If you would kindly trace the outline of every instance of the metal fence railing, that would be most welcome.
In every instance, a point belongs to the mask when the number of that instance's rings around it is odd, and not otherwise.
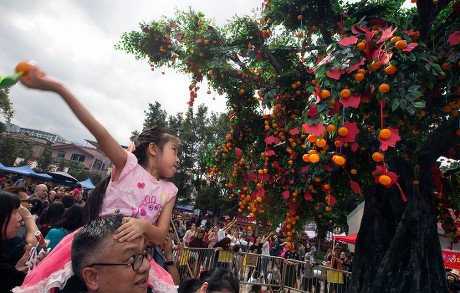
[[[291,292],[332,293],[345,293],[351,279],[351,273],[346,271],[337,270],[324,266],[303,261],[286,259],[278,257],[239,252],[235,253],[230,251],[212,248],[185,248],[175,251],[175,257],[179,273],[182,281],[192,278],[198,278],[201,272],[217,267],[225,267],[234,273],[239,279],[242,292],[260,292],[262,289],[268,292],[283,292],[287,290]]]

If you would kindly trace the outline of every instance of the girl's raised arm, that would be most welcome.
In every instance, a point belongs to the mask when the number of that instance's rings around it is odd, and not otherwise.
[[[106,129],[81,103],[62,83],[48,76],[44,73],[36,66],[34,66],[26,77],[21,77],[21,82],[27,87],[41,90],[54,92],[60,95],[77,117],[94,136],[105,154],[112,162],[116,167],[118,174],[114,174],[114,179],[117,179],[119,173],[123,168],[127,159],[127,153]]]

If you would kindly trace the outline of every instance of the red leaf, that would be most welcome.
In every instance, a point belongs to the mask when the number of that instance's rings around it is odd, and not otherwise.
[[[376,43],[378,44],[383,42],[392,37],[397,28],[393,29],[393,31],[391,27],[390,27],[382,31],[381,37]]]
[[[311,125],[307,122],[305,122],[302,126],[304,130],[306,133],[310,133],[314,134],[318,136],[319,135],[323,132],[324,132],[325,128],[323,124],[319,123],[317,124]]]
[[[374,35],[375,34],[371,31],[365,33],[365,37],[366,41],[369,41],[367,42],[371,41]]]
[[[329,205],[333,206],[335,205],[337,201],[335,197],[331,195],[329,195]]]
[[[379,139],[381,143],[381,147],[379,148],[383,151],[385,151],[387,150],[389,146],[394,147],[395,147],[396,143],[400,140],[399,130],[391,127],[386,127],[391,131],[391,135],[389,139],[384,140],[380,138]]]
[[[344,70],[337,68],[333,68],[335,69],[329,70],[327,72],[327,76],[330,78],[337,80],[339,80],[341,75],[344,73]]]
[[[383,65],[387,65],[392,57],[393,53],[391,52],[387,52],[383,54],[380,57],[380,61],[381,61]]]
[[[291,135],[294,135],[299,134],[299,130],[296,128],[294,128],[289,131]]]
[[[350,185],[352,189],[356,194],[361,195],[362,195],[362,193],[360,185],[356,182],[352,180],[350,181]]]
[[[237,157],[240,157],[242,152],[242,150],[240,148],[236,147],[235,149],[235,153]]]
[[[264,196],[265,192],[264,188],[258,188],[257,195],[257,196],[262,197]]]
[[[309,166],[303,166],[300,170],[301,173],[304,173],[308,171],[309,170]]]
[[[170,24],[171,29],[172,28],[177,28],[177,24],[176,24],[172,22]]]
[[[287,190],[283,192],[282,195],[284,199],[288,199],[290,195],[289,190]]]
[[[264,183],[268,182],[268,181],[270,177],[270,175],[266,174],[259,174],[258,176],[258,180],[260,183]]]
[[[448,40],[447,42],[452,46],[454,46],[460,44],[460,31],[455,31],[455,32],[449,35]]]
[[[270,136],[266,138],[265,141],[265,142],[267,145],[276,144],[280,141],[279,138],[278,138],[274,136]]]
[[[256,56],[256,60],[259,61],[263,61],[264,59],[262,54],[257,54]]]
[[[349,37],[345,37],[341,39],[338,43],[343,46],[347,46],[351,44],[356,44],[358,42],[358,38],[355,36],[351,36]]]
[[[408,43],[406,47],[407,48],[402,49],[403,52],[409,52],[416,48],[418,45],[418,43],[412,42],[410,43]],[[458,43],[460,43],[460,37],[459,35]]]
[[[358,150],[359,146],[359,144],[355,143],[353,143],[351,148],[352,152],[356,152]]]
[[[343,143],[348,142],[355,142],[355,138],[356,136],[359,132],[358,128],[354,122],[352,123],[347,121],[347,122],[344,123],[344,126],[348,129],[348,133],[347,136],[343,137],[342,140]]]
[[[311,106],[309,110],[308,110],[306,114],[307,116],[308,117],[313,118],[317,117],[317,106]]]
[[[361,65],[365,64],[365,58],[361,58],[363,59],[358,63],[353,64],[349,67],[344,70],[348,73],[350,73],[354,71],[360,67]]]
[[[333,106],[331,110],[330,108],[329,114],[331,115],[334,115],[339,112],[339,111],[341,107],[340,103],[336,101],[335,102]]]
[[[382,51],[383,44],[380,45],[380,46],[373,51],[371,56],[373,61],[374,60],[379,59],[380,61],[380,55]]]
[[[183,34],[179,34],[175,36],[176,41],[177,40],[181,40],[183,36]]]
[[[202,42],[202,39],[196,39],[196,42],[197,44]]]
[[[271,156],[275,155],[275,152],[272,150],[268,150],[270,151],[266,151],[265,154],[267,156]]]
[[[353,25],[351,29],[354,34],[358,34],[371,32],[371,31],[368,27],[356,25]]]
[[[341,21],[337,22],[338,27],[341,29],[345,27],[344,21]]]
[[[350,97],[346,98],[342,98],[338,101],[344,106],[344,108],[352,107],[353,108],[357,108],[359,105],[361,101],[361,95],[356,94],[352,94]]]
[[[257,177],[257,176],[254,172],[250,172],[248,176],[248,178],[252,181],[256,179]]]
[[[312,197],[312,196],[309,190],[307,190],[304,194],[304,198],[307,202],[308,201],[313,198]]]
[[[343,46],[347,46],[349,45],[356,44],[358,42],[358,38],[354,36],[350,36],[352,37],[348,37],[342,38],[339,42],[339,44]]]

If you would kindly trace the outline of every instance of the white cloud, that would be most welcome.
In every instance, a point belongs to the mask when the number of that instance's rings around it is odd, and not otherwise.
[[[28,0],[2,0],[0,7],[0,38],[2,45],[0,52],[0,75],[11,74],[19,61],[34,59],[49,74],[63,81],[69,88],[94,115],[114,136],[122,144],[127,145],[131,131],[141,128],[149,102],[159,101],[168,114],[173,115],[187,109],[189,78],[166,69],[166,74],[162,75],[161,70],[151,71],[146,61],[138,60],[124,52],[114,50],[114,46],[119,40],[123,32],[137,30],[139,22],[159,19],[162,15],[173,16],[174,8],[203,11],[208,18],[214,18],[219,25],[223,25],[236,14],[241,15],[251,14],[252,9],[260,6],[260,0],[241,0],[237,1],[207,0],[202,1],[184,0],[163,1],[147,0],[126,1],[116,0],[82,0],[78,1],[64,0],[44,0],[40,1]],[[10,96],[16,112],[13,123],[23,127],[39,129],[59,134],[67,139],[83,143],[84,139],[94,139],[60,98],[55,95],[27,89],[21,85],[16,85],[11,89]],[[225,111],[225,99],[220,97],[214,100],[202,90],[195,104],[205,103],[211,111]]]

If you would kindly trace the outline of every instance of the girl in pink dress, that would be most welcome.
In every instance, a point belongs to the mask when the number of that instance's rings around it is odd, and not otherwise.
[[[147,240],[160,244],[164,242],[168,232],[177,189],[175,185],[162,179],[172,177],[176,172],[179,162],[178,156],[179,140],[156,127],[144,131],[138,136],[133,153],[128,152],[119,145],[112,136],[66,88],[62,83],[48,76],[35,66],[29,73],[27,78],[21,78],[21,83],[30,88],[53,92],[59,94],[78,118],[96,138],[101,148],[115,167],[101,203],[97,208],[99,216],[121,213],[124,217],[123,224],[117,231],[115,238],[120,241],[131,241],[139,237],[145,236]],[[63,288],[68,280],[73,274],[71,267],[71,245],[74,233],[65,237],[47,257],[32,271],[28,274],[22,286],[15,288],[13,292],[50,292],[54,288]],[[170,275],[152,260],[152,268],[149,275],[149,283],[155,292],[173,292],[178,291]]]

